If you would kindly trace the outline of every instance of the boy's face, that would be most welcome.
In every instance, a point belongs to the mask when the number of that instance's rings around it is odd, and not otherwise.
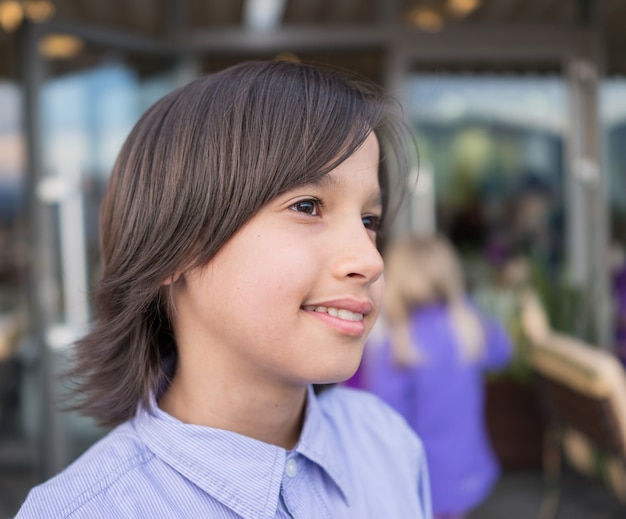
[[[297,188],[278,197],[260,210],[236,235],[229,240],[209,263],[188,273],[175,285],[175,309],[172,316],[179,351],[179,374],[201,368],[208,380],[250,384],[291,385],[336,382],[350,377],[359,366],[365,339],[372,327],[379,311],[383,292],[383,261],[375,246],[375,229],[382,211],[378,178],[379,149],[376,137],[372,132],[359,149],[318,183]]]

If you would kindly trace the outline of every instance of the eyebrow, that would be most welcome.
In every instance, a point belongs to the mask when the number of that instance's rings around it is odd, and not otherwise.
[[[339,184],[338,180],[334,177],[327,173],[318,178],[306,183],[312,186],[323,188],[329,188],[338,186]]]

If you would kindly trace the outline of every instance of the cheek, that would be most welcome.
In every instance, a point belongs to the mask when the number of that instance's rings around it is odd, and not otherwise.
[[[310,281],[311,273],[315,271],[312,263],[311,256],[306,247],[294,241],[293,237],[289,240],[264,240],[238,251],[236,258],[228,267],[231,273],[228,277],[235,280],[237,296],[246,298],[248,303],[256,307],[255,311],[265,313],[279,310],[276,305],[300,305],[303,292],[310,289]]]
[[[371,289],[371,296],[374,303],[376,317],[380,311],[383,301],[385,287],[384,278],[381,276],[377,281],[372,284]]]

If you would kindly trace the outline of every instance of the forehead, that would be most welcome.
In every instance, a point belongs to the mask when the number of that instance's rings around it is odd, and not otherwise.
[[[356,150],[327,174],[320,177],[311,183],[325,188],[338,187],[342,183],[352,180],[368,181],[374,183],[378,186],[378,178],[380,157],[378,140],[373,131]]]
[[[348,194],[352,194],[361,196],[366,195],[368,203],[375,203],[382,206],[382,198],[379,180],[379,150],[378,141],[373,131],[355,152],[329,172],[316,180],[312,184],[323,189],[344,191]]]

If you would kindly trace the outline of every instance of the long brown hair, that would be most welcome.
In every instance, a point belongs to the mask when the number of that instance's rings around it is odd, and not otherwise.
[[[390,246],[385,259],[385,316],[390,329],[392,351],[398,364],[403,364],[406,358],[418,363],[422,361],[420,348],[411,337],[408,330],[411,313],[420,308],[443,303],[448,308],[452,330],[456,337],[461,361],[474,362],[484,353],[485,339],[480,320],[477,314],[467,303],[463,271],[457,252],[447,238],[440,234],[422,235],[413,234],[396,240]]]
[[[194,81],[159,100],[139,119],[119,154],[101,208],[101,228],[102,278],[95,292],[95,321],[90,333],[76,344],[74,368],[70,371],[77,399],[74,408],[95,418],[100,425],[114,426],[134,416],[138,405],[147,406],[151,394],[158,395],[167,386],[172,370],[165,369],[163,360],[176,352],[162,285],[166,279],[182,269],[203,265],[263,206],[282,193],[322,177],[353,153],[372,130],[376,133],[382,148],[379,178],[384,198],[384,213],[388,212],[390,184],[392,169],[403,174],[408,171],[406,150],[413,140],[390,103],[375,85],[311,65],[275,61],[243,63]]]

